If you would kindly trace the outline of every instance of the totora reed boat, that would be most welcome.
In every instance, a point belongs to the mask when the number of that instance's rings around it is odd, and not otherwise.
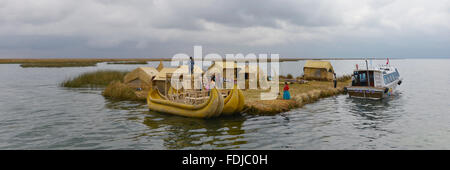
[[[238,113],[243,110],[245,102],[245,98],[242,91],[236,87],[238,86],[234,84],[234,88],[230,91],[228,96],[224,99],[224,107],[222,113],[224,115],[231,115],[237,113]]]
[[[224,100],[222,96],[218,90],[214,88],[211,90],[211,94],[206,102],[197,105],[193,105],[181,103],[174,102],[169,100],[164,96],[156,89],[152,89],[149,93],[147,99],[148,106],[150,110],[165,113],[171,114],[188,117],[201,118],[208,118],[220,116],[224,107]]]
[[[373,99],[382,99],[392,95],[397,86],[402,83],[402,79],[397,69],[389,65],[389,59],[386,64],[381,66],[374,67],[368,68],[366,60],[366,69],[359,69],[357,64],[352,77],[352,85],[345,88],[348,93],[350,97],[358,98]]]

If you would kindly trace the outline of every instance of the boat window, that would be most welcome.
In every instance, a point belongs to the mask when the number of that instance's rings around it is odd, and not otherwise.
[[[369,71],[369,73],[368,75],[368,71],[355,71],[352,77],[352,86],[374,86],[374,75],[373,71]],[[370,79],[370,80],[368,79],[369,77]],[[369,83],[370,81],[370,85]]]
[[[388,84],[394,81],[395,81],[395,75],[393,73],[389,73],[391,74],[384,75],[385,84]]]
[[[366,78],[366,74],[364,73],[360,73],[360,81],[362,82],[366,82],[367,81]]]
[[[399,73],[396,67],[395,70],[395,71],[398,77],[400,77]]]

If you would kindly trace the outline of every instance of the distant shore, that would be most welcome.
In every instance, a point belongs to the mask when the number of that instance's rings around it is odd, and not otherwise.
[[[66,62],[75,63],[90,63],[111,62],[131,62],[164,61],[172,61],[172,59],[170,58],[7,58],[1,59],[0,57],[0,64],[12,64],[35,63],[62,63]],[[386,60],[386,58],[347,58],[339,57],[333,58],[329,57],[331,58],[280,58],[279,61],[281,62],[288,61],[311,60],[363,60],[367,59],[372,60]],[[402,59],[400,58],[391,58],[394,59]],[[270,58],[267,59],[270,61]]]

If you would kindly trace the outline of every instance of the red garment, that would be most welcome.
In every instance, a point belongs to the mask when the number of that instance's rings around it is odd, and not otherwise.
[[[283,90],[286,91],[290,90],[289,89],[289,86],[287,84],[285,85]]]

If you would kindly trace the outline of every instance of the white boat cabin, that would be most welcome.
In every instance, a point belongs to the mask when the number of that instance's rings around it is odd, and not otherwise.
[[[396,80],[400,80],[400,75],[397,69],[392,67],[387,66],[384,66],[380,67],[369,69],[360,70],[358,69],[354,71],[352,78],[352,86],[359,86],[374,87],[378,87],[380,88],[388,86],[392,83],[394,83],[398,81]]]

